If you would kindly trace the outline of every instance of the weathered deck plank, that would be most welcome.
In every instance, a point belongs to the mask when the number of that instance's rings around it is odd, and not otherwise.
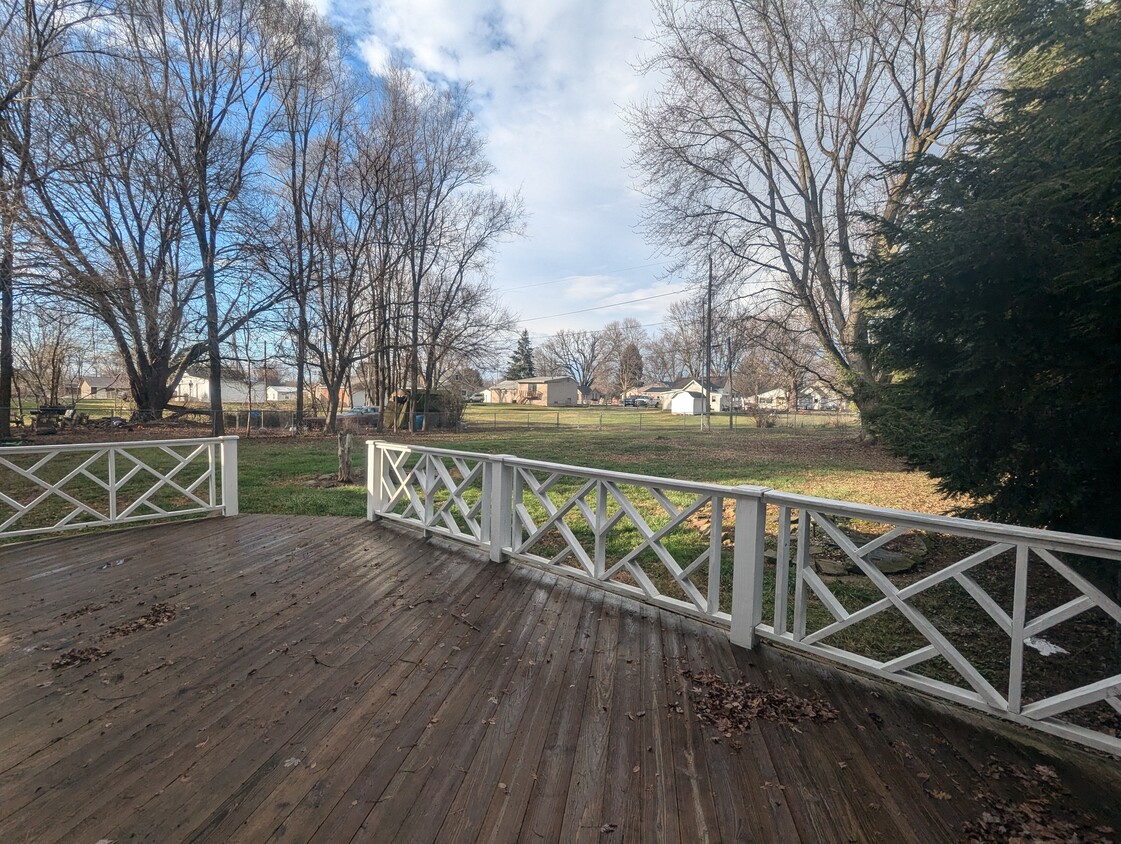
[[[751,653],[731,649],[723,632],[526,566],[496,565],[382,526],[346,519],[245,516],[74,537],[0,549],[0,840],[5,841],[650,841],[953,841],[982,808],[975,798],[982,787],[1018,800],[1017,778],[986,781],[987,765],[1053,766],[1077,810],[1096,823],[1119,823],[1121,779],[1117,762],[765,647]],[[684,670],[706,671],[828,699],[840,712],[838,723],[790,727],[761,721],[732,741],[695,718]],[[171,604],[177,616],[164,626],[107,636],[108,628],[139,617],[156,603]],[[53,670],[50,662],[69,647],[112,650],[96,662]]]

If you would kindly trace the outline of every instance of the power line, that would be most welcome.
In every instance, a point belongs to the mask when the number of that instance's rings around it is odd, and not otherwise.
[[[520,320],[521,323],[524,323],[589,312],[618,307],[622,306],[681,294],[687,291],[688,287],[677,290],[645,297],[572,311]]]
[[[500,292],[513,292],[526,289],[529,289],[577,280],[585,276],[576,275],[575,274],[558,279],[510,288],[502,288]],[[650,263],[650,264],[634,266],[625,268],[602,271],[596,275],[609,275],[658,266],[662,266],[662,263]]]

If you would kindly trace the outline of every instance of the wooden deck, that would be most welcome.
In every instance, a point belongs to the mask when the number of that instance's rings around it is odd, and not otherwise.
[[[445,842],[953,841],[997,799],[1016,806],[1041,768],[1049,790],[1070,792],[1055,802],[1081,823],[1118,825],[1121,781],[1117,762],[764,647],[752,653],[732,649],[721,631],[527,567],[494,564],[383,526],[341,518],[240,516],[54,540],[0,550],[0,841],[308,841]],[[789,726],[760,720],[741,737],[727,738],[696,717],[683,671],[705,669],[768,687],[827,698],[841,713],[836,723]],[[61,669],[50,665],[70,649],[92,647],[110,652],[98,660]],[[152,622],[166,621],[170,605],[175,617],[160,626],[124,625],[157,609]]]

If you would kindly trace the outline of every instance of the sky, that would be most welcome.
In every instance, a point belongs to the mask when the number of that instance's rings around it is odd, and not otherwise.
[[[559,329],[598,329],[610,321],[633,317],[656,332],[670,302],[682,297],[683,281],[668,277],[662,259],[638,230],[643,200],[635,188],[636,174],[628,165],[630,151],[622,109],[638,101],[650,84],[633,67],[649,46],[643,39],[652,31],[653,11],[647,0],[318,0],[319,8],[358,37],[358,48],[376,72],[392,54],[402,55],[410,66],[432,78],[471,83],[476,116],[488,142],[488,154],[497,171],[490,184],[501,193],[520,191],[528,214],[525,236],[500,245],[492,266],[490,281],[536,342]]]

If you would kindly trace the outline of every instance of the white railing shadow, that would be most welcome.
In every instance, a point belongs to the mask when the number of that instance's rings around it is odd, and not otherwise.
[[[230,437],[43,446],[23,446],[0,449],[0,538],[31,536],[94,527],[122,525],[172,517],[213,514],[236,515],[238,511],[237,436]]]
[[[483,549],[494,560],[524,561],[726,627],[733,643],[750,648],[761,638],[1121,756],[1120,721],[1108,724],[1112,713],[1121,714],[1121,670],[1090,680],[1066,679],[1064,688],[1028,689],[1024,649],[1045,632],[1093,611],[1100,634],[1121,640],[1121,606],[1083,573],[1088,559],[1111,566],[1121,558],[1121,541],[916,513],[782,493],[762,487],[733,487],[606,471],[517,458],[371,441],[368,445],[368,518],[394,520]],[[940,536],[943,549],[961,554],[903,578],[883,572],[875,560],[901,539]],[[996,631],[981,642],[962,639],[961,623],[930,609],[946,588],[954,588],[955,611],[966,605]],[[850,635],[864,624],[873,626],[890,613],[896,617],[888,646],[904,652],[888,657],[871,652]],[[844,577],[824,575],[814,555],[832,554],[843,562]],[[1086,719],[1078,711],[1100,704],[1110,708],[1106,718]],[[1033,587],[1032,575],[1051,579],[1047,590]],[[1053,580],[1070,594],[1056,598]]]

